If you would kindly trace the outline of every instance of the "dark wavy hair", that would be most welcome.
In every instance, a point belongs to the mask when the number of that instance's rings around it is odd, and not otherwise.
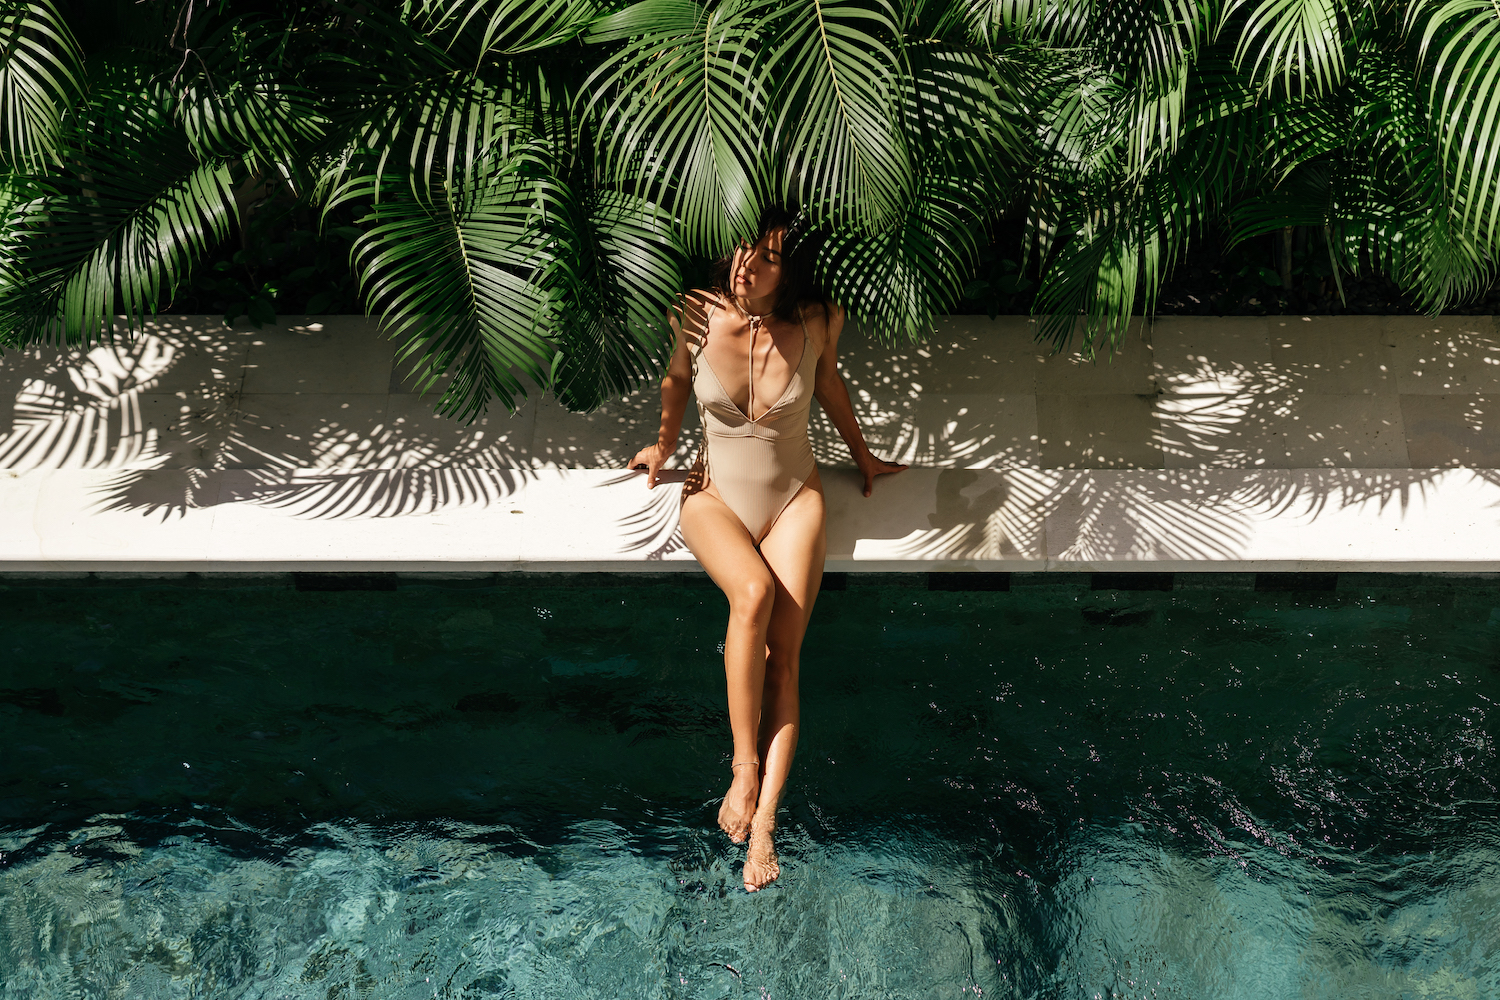
[[[773,230],[785,229],[782,252],[781,276],[772,313],[783,321],[796,320],[798,304],[805,301],[819,302],[827,310],[826,297],[817,280],[814,267],[822,235],[813,227],[805,214],[781,205],[770,205],[762,211],[755,240],[756,244]],[[728,300],[733,298],[731,271],[737,247],[714,262],[710,271],[710,287]]]

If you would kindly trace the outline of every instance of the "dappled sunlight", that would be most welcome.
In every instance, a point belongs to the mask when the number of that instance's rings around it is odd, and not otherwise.
[[[0,437],[0,467],[20,470],[54,468],[120,469],[97,499],[102,509],[166,515],[224,503],[260,504],[311,517],[386,516],[427,513],[454,504],[487,504],[511,494],[519,481],[526,419],[483,418],[468,428],[433,414],[433,400],[401,394],[245,393],[243,377],[270,336],[208,324],[161,322],[139,337],[96,348],[80,357],[32,352],[6,356],[0,382],[11,399],[6,433]],[[389,345],[379,340],[370,347],[389,354]]]
[[[640,491],[645,495],[642,503],[617,520],[621,551],[649,561],[660,561],[687,548],[678,521],[681,504],[681,490],[677,487],[686,477],[685,471],[663,472],[655,489],[646,489],[643,473],[627,471],[600,484],[599,488]]]
[[[5,415],[4,434],[0,436],[0,467],[16,469],[121,467],[156,455],[157,433],[143,418],[141,398],[173,363],[178,352],[169,341],[153,338],[129,344],[98,347],[79,357],[38,348],[9,355],[0,371],[0,387],[14,400]]]
[[[1446,469],[1468,467],[1476,487],[1500,487],[1500,410],[1500,338],[1468,321],[1396,338],[1375,323],[1282,323],[1250,319],[1162,323],[1139,332],[1117,365],[1045,352],[1024,319],[944,319],[928,344],[890,348],[851,334],[842,358],[852,403],[874,451],[914,468],[878,482],[872,499],[863,497],[845,445],[819,407],[813,415],[812,442],[828,488],[830,558],[857,562],[1068,565],[1234,561],[1274,522],[1292,531],[1370,504],[1416,526],[1441,491],[1467,488]],[[515,415],[493,412],[466,426],[443,418],[392,369],[391,345],[360,317],[253,331],[192,317],[164,318],[139,337],[73,355],[29,351],[0,360],[0,469],[110,470],[90,481],[91,510],[170,519],[224,505],[267,509],[304,519],[423,517],[462,507],[514,507],[531,519],[495,522],[496,532],[524,534],[573,558],[682,559],[686,554],[677,522],[681,480],[699,444],[693,406],[661,488],[651,492],[626,464],[655,434],[660,414],[653,386],[585,415],[571,413],[551,399],[531,399]],[[1438,370],[1470,391],[1395,391]],[[546,490],[511,502],[546,475]],[[576,469],[620,471],[569,480]]]

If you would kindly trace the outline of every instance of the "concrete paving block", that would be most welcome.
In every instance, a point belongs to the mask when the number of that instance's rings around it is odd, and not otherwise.
[[[1284,381],[1274,372],[1268,328],[1264,317],[1161,317],[1151,327],[1153,363],[1156,381],[1163,391],[1179,394],[1218,394],[1271,391],[1281,387]]]
[[[643,474],[622,470],[550,470],[528,485],[524,514],[515,518],[521,541],[520,558],[527,563],[564,563],[581,560],[593,563],[651,563],[669,559],[692,560],[678,529],[681,488],[675,481],[648,490]]]
[[[322,468],[347,470],[380,467],[385,460],[393,464],[404,438],[386,426],[387,396],[383,394],[356,394],[248,393],[240,397],[233,439],[225,450],[224,466],[231,468]]]
[[[1165,469],[1214,468],[1286,468],[1290,466],[1284,431],[1284,397],[1259,395],[1251,393],[1164,395],[1156,400],[1156,414],[1159,422],[1158,439],[1163,453]]]
[[[1028,515],[1027,493],[1012,486],[1013,474],[994,470],[915,469],[878,479],[870,497],[862,496],[862,479],[853,470],[832,470],[823,476],[828,516],[829,560],[854,562],[868,571],[869,565],[898,566],[915,560],[935,568],[963,569],[987,561],[1007,559],[1039,564],[1042,560],[1040,524]]]
[[[1400,397],[1411,467],[1423,469],[1459,466],[1487,469],[1500,469],[1500,394],[1468,394],[1445,396],[1414,394]]]
[[[220,562],[287,564],[357,562],[387,566],[415,566],[448,563],[516,563],[524,534],[510,509],[522,509],[529,477],[517,471],[461,469],[413,470],[246,469],[223,473],[210,557]]]
[[[1363,316],[1313,317],[1282,316],[1266,318],[1270,339],[1273,366],[1290,387],[1310,393],[1341,394],[1372,393],[1395,393],[1397,383],[1395,349],[1388,343],[1379,317]]]
[[[1156,395],[1118,394],[1091,394],[1081,395],[1037,394],[1037,404],[1040,465],[1049,469],[1112,468],[1163,468],[1163,457],[1154,405]]]
[[[1403,394],[1425,394],[1440,395],[1470,392],[1500,393],[1500,335],[1491,316],[1392,316],[1381,318],[1383,334],[1394,355],[1398,391]]]
[[[1039,345],[1043,351],[1036,381],[1036,391],[1040,394],[1144,394],[1156,391],[1151,326],[1144,320],[1137,317],[1113,349],[1100,343],[1093,358],[1085,356],[1079,345],[1082,341],[1081,323],[1068,348],[1060,353],[1050,353],[1050,344]]]
[[[151,483],[158,477],[176,481],[178,470],[52,470],[42,475],[32,522],[41,541],[41,558],[65,563],[86,560],[108,564],[144,560],[168,563],[202,561],[209,547],[213,518],[207,511],[180,511],[177,516],[163,516],[160,508],[143,508],[126,501],[133,497],[124,489],[127,484]]]
[[[142,456],[157,467],[184,468],[211,468],[218,464],[234,434],[237,421],[233,399],[227,391],[211,389],[165,393],[144,393],[135,398]],[[131,448],[129,440],[121,440],[122,447]]]
[[[391,440],[384,446],[390,453],[381,455],[379,464],[388,467],[425,467],[452,465],[488,468],[518,468],[526,466],[532,443],[538,406],[530,402],[513,415],[498,405],[468,424],[434,412],[435,397],[393,393],[387,399],[384,427]]]
[[[1220,480],[1215,471],[1178,471],[1150,474],[1091,468],[1062,474],[1042,500],[1049,568],[1069,568],[1088,571],[1138,563],[1213,563],[1233,560],[1241,554],[1251,536],[1233,500],[1213,495],[1220,493]]]
[[[897,402],[877,401],[857,408],[861,429],[873,452],[888,461],[935,468],[994,468],[1038,465],[1036,404],[1034,395],[991,396],[979,393],[930,392]],[[846,445],[820,407],[815,407],[811,424],[814,452],[823,467],[853,468],[853,462]]]
[[[360,316],[323,316],[266,327],[253,338],[246,358],[245,393],[342,393],[385,394],[389,392],[395,345],[380,331],[376,320]]]
[[[42,555],[41,536],[38,531],[35,517],[40,494],[48,476],[44,473],[29,472],[13,469],[0,469],[0,567],[7,561],[26,561],[40,559]]]
[[[855,331],[840,338],[840,365],[852,398],[902,396],[907,392],[990,392],[998,395],[1034,393],[1037,375],[1050,348],[1035,342],[1036,322],[1027,316],[1002,316],[992,320],[983,316],[938,317],[931,338],[920,345],[886,346]]]
[[[1288,458],[1293,468],[1343,467],[1367,469],[1403,469],[1412,467],[1406,449],[1406,434],[1399,397],[1392,395],[1336,395],[1307,393],[1294,396],[1289,402],[1284,430]]]
[[[659,390],[648,386],[623,399],[609,401],[591,414],[572,413],[553,398],[538,401],[529,462],[531,468],[623,469],[640,450],[656,440],[661,420]],[[701,437],[700,423],[696,404],[689,399],[671,466],[682,468],[691,464]]]
[[[261,333],[252,327],[225,324],[221,318],[198,316],[158,316],[147,322],[143,336],[122,339],[111,347],[114,351],[144,361],[152,352],[164,349],[169,352],[165,363],[149,382],[150,390],[160,392],[198,392],[222,387],[238,392],[244,379],[248,354],[252,341]]]

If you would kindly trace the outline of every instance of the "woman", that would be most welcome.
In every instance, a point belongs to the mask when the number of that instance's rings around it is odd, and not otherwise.
[[[814,394],[846,442],[864,478],[864,494],[869,497],[875,477],[906,468],[876,459],[865,444],[837,364],[837,345],[845,314],[827,301],[810,301],[812,240],[801,239],[801,220],[774,209],[763,218],[758,239],[719,263],[712,289],[687,294],[672,321],[677,345],[661,386],[662,416],[657,442],[638,452],[631,467],[645,469],[651,489],[667,457],[674,452],[690,390],[696,393],[706,438],[683,490],[680,523],[686,545],[729,600],[730,614],[724,649],[733,750],[732,782],[719,811],[719,825],[736,844],[749,838],[743,881],[748,892],[760,890],[780,874],[774,842],[776,811],[786,783],[798,739],[800,646],[821,581],[826,551],[824,494],[806,432],[811,399]]]

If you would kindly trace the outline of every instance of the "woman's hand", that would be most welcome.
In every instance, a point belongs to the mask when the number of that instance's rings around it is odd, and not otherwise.
[[[648,488],[654,489],[659,480],[659,472],[673,451],[659,441],[640,450],[630,462],[629,468],[633,470],[643,470],[647,473]]]
[[[866,450],[857,461],[858,466],[864,478],[864,486],[863,493],[866,498],[871,496],[875,478],[880,475],[893,474],[903,471],[909,467],[904,464],[897,464],[885,462]]]

